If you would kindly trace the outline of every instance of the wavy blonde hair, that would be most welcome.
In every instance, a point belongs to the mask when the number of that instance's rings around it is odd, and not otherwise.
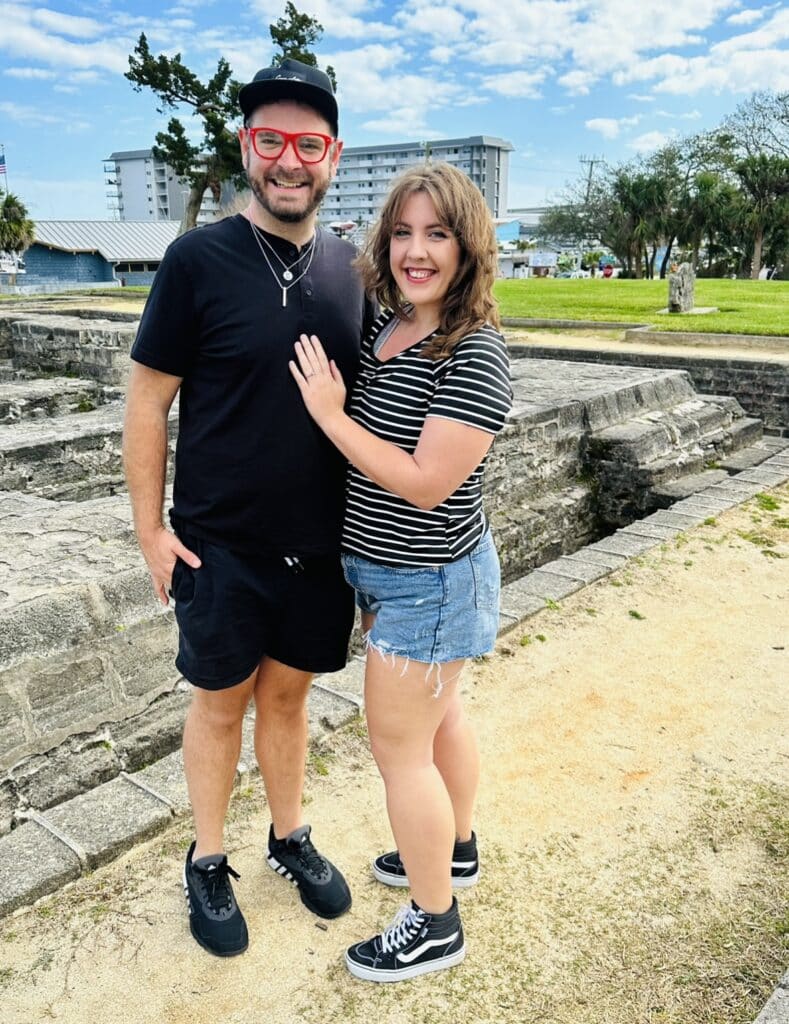
[[[413,193],[423,192],[431,199],[440,223],[450,230],[459,243],[460,251],[458,271],[444,299],[438,332],[422,352],[426,357],[435,360],[447,357],[464,337],[486,323],[500,327],[499,315],[492,291],[497,272],[497,248],[492,218],[480,191],[465,174],[445,162],[411,167],[395,180],[377,220],[356,260],[366,290],[384,307],[389,308],[400,318],[407,318],[406,304],[398,289],[391,270],[389,256],[390,242],[406,201]]]

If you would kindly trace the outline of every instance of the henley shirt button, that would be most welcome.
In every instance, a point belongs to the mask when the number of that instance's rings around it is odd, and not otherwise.
[[[306,290],[306,295],[309,296],[307,297],[312,296],[312,289],[308,288]]]

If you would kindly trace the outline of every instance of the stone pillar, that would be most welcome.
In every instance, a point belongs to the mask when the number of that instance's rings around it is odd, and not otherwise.
[[[669,274],[669,292],[668,309],[669,313],[688,313],[694,308],[694,290],[695,276],[691,265],[685,262],[678,266],[674,265]]]

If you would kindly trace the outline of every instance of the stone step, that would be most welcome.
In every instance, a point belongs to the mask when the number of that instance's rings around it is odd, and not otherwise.
[[[116,492],[124,487],[121,451],[124,408],[123,402],[113,401],[92,411],[38,420],[0,425],[0,491],[26,492],[55,500],[85,500]],[[177,433],[177,416],[173,412],[170,419],[170,434],[173,439]]]
[[[72,413],[85,413],[113,401],[119,401],[124,397],[121,388],[104,386],[93,380],[75,379],[63,377],[55,377],[47,379],[36,379],[16,378],[3,383],[0,377],[0,424],[11,423],[30,418],[45,418]]]
[[[110,384],[122,384],[128,372],[128,355],[136,334],[137,322],[116,321],[108,319],[90,319],[72,315],[54,314],[42,315],[30,314],[5,325],[4,333],[15,367],[42,372],[75,373],[81,377],[87,376]]]
[[[710,486],[718,484],[727,479],[729,475],[725,470],[705,470],[699,473],[690,473],[653,487],[652,494],[658,508],[669,508],[675,503]]]
[[[590,453],[596,458],[642,466],[696,447],[701,452],[717,450],[724,451],[739,445],[727,443],[727,438],[751,437],[750,431],[757,429],[732,399],[719,402],[708,401],[705,396],[681,403],[666,409],[653,411],[594,433],[590,440]]]
[[[732,474],[760,465],[766,459],[780,452],[789,450],[789,437],[785,438],[769,436],[763,436],[760,440],[753,444],[733,452],[718,461],[721,468]]]

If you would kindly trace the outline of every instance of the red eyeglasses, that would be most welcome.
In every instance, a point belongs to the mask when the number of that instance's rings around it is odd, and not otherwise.
[[[264,160],[276,160],[283,154],[288,144],[292,146],[295,153],[300,161],[306,164],[319,163],[324,159],[331,144],[336,140],[330,136],[319,133],[309,132],[290,133],[266,127],[255,127],[247,130],[255,153]]]

